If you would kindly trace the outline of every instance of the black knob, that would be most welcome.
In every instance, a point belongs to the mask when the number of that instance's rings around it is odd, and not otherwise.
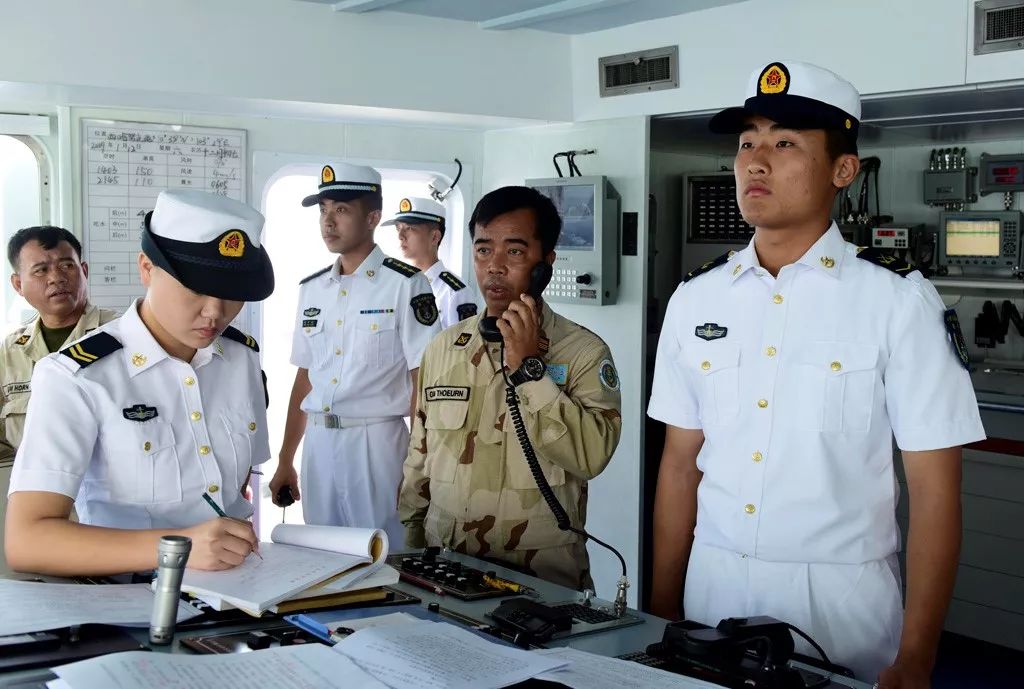
[[[401,570],[405,571],[409,571],[413,569],[414,561],[411,557],[404,557],[401,561]]]
[[[423,555],[423,560],[427,562],[434,562],[436,559],[440,552],[440,548],[436,546],[424,548]]]
[[[253,650],[260,650],[269,648],[272,638],[269,634],[259,631],[248,633],[246,640],[246,645]]]
[[[592,281],[592,277],[588,272],[583,274],[576,277],[576,282],[580,284],[589,285]]]
[[[434,613],[439,613],[440,608],[439,604],[435,602],[436,603],[429,603],[428,606],[428,611]]]
[[[456,577],[454,586],[456,590],[463,591],[467,590],[469,586],[469,580],[465,577]]]

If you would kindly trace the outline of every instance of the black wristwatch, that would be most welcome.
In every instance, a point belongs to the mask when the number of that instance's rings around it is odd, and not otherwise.
[[[541,358],[534,356],[529,356],[524,358],[519,368],[518,368],[510,374],[509,379],[513,385],[518,386],[529,381],[539,381],[546,374],[546,366]]]

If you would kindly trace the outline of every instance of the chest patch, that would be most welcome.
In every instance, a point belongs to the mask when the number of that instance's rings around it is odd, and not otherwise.
[[[695,336],[706,341],[710,341],[723,338],[727,336],[728,329],[715,323],[706,323],[695,328]]]
[[[133,421],[142,422],[150,420],[158,416],[158,411],[156,407],[150,406],[143,404],[136,404],[121,411],[125,419]]]
[[[433,386],[425,389],[425,397],[427,402],[440,401],[468,401],[470,392],[468,387],[448,386]]]
[[[26,381],[24,382],[17,382],[8,384],[4,386],[3,391],[5,396],[9,396],[17,394],[26,393],[30,393],[30,382]]]
[[[308,318],[312,318],[320,314],[321,310],[315,307],[306,308],[303,312],[303,315]]]

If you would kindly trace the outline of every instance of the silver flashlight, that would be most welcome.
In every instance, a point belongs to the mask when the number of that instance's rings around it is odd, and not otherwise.
[[[151,618],[149,637],[152,644],[162,645],[172,643],[180,597],[181,584],[185,568],[191,549],[191,539],[185,536],[175,535],[161,536],[158,547],[157,579]]]

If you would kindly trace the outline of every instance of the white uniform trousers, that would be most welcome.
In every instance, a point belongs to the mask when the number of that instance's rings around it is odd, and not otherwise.
[[[903,612],[897,556],[860,564],[770,562],[694,542],[688,566],[684,592],[684,614],[687,619],[714,626],[724,618],[766,615],[794,625],[813,638],[826,652],[832,662],[849,667],[861,681],[876,682],[879,672],[894,662],[902,632]],[[796,651],[814,657],[818,655],[809,645],[795,634]]]
[[[300,486],[304,519],[307,524],[379,528],[385,530],[391,543],[403,543],[404,529],[397,516],[397,496],[409,443],[409,430],[403,417],[397,417],[383,422],[342,428],[327,428],[316,423],[311,414],[307,421],[303,444],[301,480]]]

